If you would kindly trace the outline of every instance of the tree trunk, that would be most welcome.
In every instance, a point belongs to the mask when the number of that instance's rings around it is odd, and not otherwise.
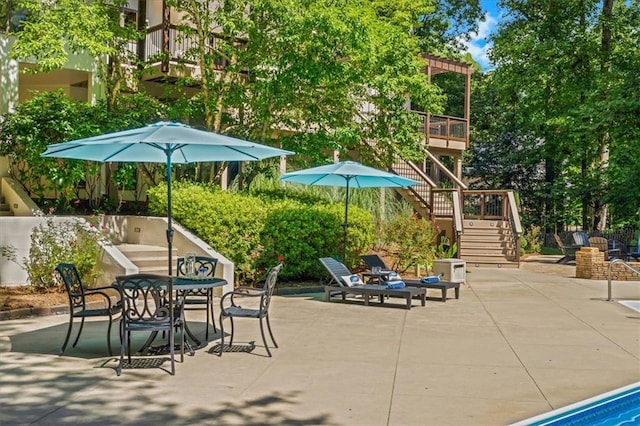
[[[604,0],[602,8],[602,28],[601,51],[600,74],[605,75],[610,73],[610,59],[612,47],[612,42],[611,23],[613,7],[615,0]],[[602,179],[606,179],[609,162],[609,133],[607,129],[603,129],[603,133],[599,144],[600,157],[598,175]],[[595,200],[594,207],[594,229],[605,230],[607,223],[608,205],[601,202],[600,197]],[[608,93],[603,93],[603,97],[608,97]]]

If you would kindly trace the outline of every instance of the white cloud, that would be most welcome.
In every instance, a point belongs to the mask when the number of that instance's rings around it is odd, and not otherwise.
[[[488,38],[495,30],[499,19],[486,12],[484,21],[478,23],[478,28],[477,32],[471,34],[471,38],[469,41],[461,40],[462,44],[466,46],[466,49],[485,71],[493,67],[488,57],[488,53],[493,45],[488,42]]]

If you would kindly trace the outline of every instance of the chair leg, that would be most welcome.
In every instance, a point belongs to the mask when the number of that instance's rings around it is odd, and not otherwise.
[[[171,368],[170,373],[171,375],[175,375],[175,328],[173,327],[169,327],[168,334],[169,334],[170,356]]]
[[[71,312],[67,333],[65,339],[60,351],[59,356],[63,355],[67,345],[72,330],[73,324],[73,316]]]
[[[234,322],[233,317],[229,317],[231,326],[230,340],[229,345],[232,346],[234,335]]]
[[[110,337],[112,325],[112,317],[113,316],[109,315],[109,320],[107,334],[107,344],[110,357],[111,356],[113,356],[112,348],[111,343]]]
[[[124,335],[125,333],[124,328],[124,324],[121,322],[119,329],[120,339],[121,344],[120,345],[120,357],[118,366],[116,370],[117,374],[117,376],[120,376],[122,371],[122,367],[124,362],[124,356],[126,348],[126,344],[127,340],[125,336]]]
[[[275,347],[278,348],[278,345],[275,340],[273,335],[272,330],[270,326],[269,316],[268,315],[266,316],[267,328],[268,330],[272,341]]]
[[[185,329],[184,318],[181,322],[181,331],[180,336],[181,334],[180,349],[180,360],[183,364],[184,360],[184,356],[185,338]]]
[[[217,329],[216,327],[214,311],[213,294],[213,289],[209,289],[209,296],[210,298],[209,303],[211,315],[211,320],[213,327],[214,334],[215,333],[217,333]]]
[[[209,292],[207,292],[206,309],[206,323],[205,340],[208,341],[209,339],[209,321],[211,306],[209,299]]]
[[[219,356],[221,357],[224,350],[224,335],[225,337],[224,328],[224,318],[221,312],[219,319],[220,326],[221,330],[221,339],[219,352]]]
[[[269,357],[272,357],[272,355],[267,344],[264,332],[263,322],[263,318],[260,318],[260,330],[263,342],[264,345]]]
[[[126,338],[127,342],[126,343],[128,358],[129,363],[131,363],[131,338],[130,340],[131,335],[131,331],[127,330],[126,335],[127,333]]]
[[[76,338],[72,346],[73,347],[75,348],[79,340],[81,333],[82,332],[85,319],[83,316],[81,319],[80,327]]]

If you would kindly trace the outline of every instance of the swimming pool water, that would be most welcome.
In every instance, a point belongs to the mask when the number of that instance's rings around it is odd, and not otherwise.
[[[623,305],[638,312],[640,312],[640,300],[619,300],[618,302]]]
[[[640,381],[628,386],[549,412],[517,423],[512,426],[536,426],[549,425],[558,426],[563,425],[620,426],[640,425]]]

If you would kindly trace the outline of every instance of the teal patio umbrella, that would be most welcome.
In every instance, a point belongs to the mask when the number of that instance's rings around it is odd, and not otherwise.
[[[350,188],[393,187],[407,187],[418,183],[417,181],[399,176],[385,171],[366,166],[354,161],[345,161],[336,163],[287,173],[281,175],[280,180],[288,182],[292,182],[310,185],[332,186],[345,187],[346,189],[344,222],[342,226],[344,231],[343,252],[343,262],[345,259],[348,234],[348,216],[349,194]]]
[[[173,238],[171,184],[172,164],[214,161],[256,161],[271,157],[293,154],[292,152],[207,131],[197,129],[181,123],[173,122],[157,122],[143,127],[50,145],[41,156],[104,162],[148,162],[165,163],[167,168],[167,193],[168,201],[167,214],[168,224],[166,232],[168,247],[168,271],[172,274],[172,242]]]

